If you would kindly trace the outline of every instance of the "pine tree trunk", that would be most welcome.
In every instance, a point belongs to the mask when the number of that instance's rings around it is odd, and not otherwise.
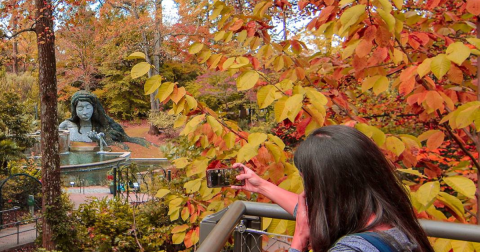
[[[48,250],[55,250],[54,234],[52,233],[53,221],[55,218],[55,211],[59,204],[61,194],[59,150],[57,123],[57,92],[56,69],[55,49],[54,45],[55,41],[53,26],[53,6],[51,0],[35,0],[36,7],[37,11],[36,16],[37,23],[35,28],[37,36],[39,72],[39,79],[41,110],[41,136],[42,170],[42,191],[43,195],[42,210],[44,217],[42,239],[44,248]]]

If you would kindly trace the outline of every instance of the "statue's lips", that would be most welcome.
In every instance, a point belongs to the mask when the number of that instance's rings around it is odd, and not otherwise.
[[[89,117],[85,116],[79,116],[79,118],[85,121],[89,120]]]

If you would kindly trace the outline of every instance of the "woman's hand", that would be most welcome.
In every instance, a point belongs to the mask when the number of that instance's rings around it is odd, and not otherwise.
[[[245,180],[245,185],[243,186],[231,186],[231,188],[236,189],[241,189],[257,193],[262,193],[262,187],[265,183],[265,182],[269,183],[268,182],[261,178],[253,171],[247,167],[240,163],[236,163],[231,167],[235,168],[239,167],[243,167],[244,171],[244,173],[236,176],[237,181],[238,180]]]
[[[309,220],[308,215],[306,203],[305,192],[302,192],[298,197],[298,202],[296,218],[296,224],[294,236],[290,247],[300,251],[304,251],[308,247],[310,236]]]

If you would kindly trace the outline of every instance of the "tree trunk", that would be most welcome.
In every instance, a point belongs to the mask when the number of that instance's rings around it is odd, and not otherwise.
[[[155,0],[155,20],[154,41],[154,45],[153,64],[158,74],[160,69],[161,63],[161,50],[162,38],[161,33],[163,21],[163,15],[162,0]],[[159,91],[157,90],[150,95],[151,109],[151,113],[155,113],[159,111],[160,107],[159,101],[155,97]],[[150,123],[150,128],[147,134],[154,135],[159,135],[160,133],[159,129],[154,125]]]
[[[13,41],[13,50],[12,54],[13,60],[13,71],[15,75],[18,75],[18,43],[16,38],[14,38]],[[13,17],[13,30],[16,31],[18,27],[17,21],[17,17]]]
[[[55,49],[54,45],[55,41],[53,26],[53,6],[51,0],[35,0],[36,8],[36,19],[37,21],[35,29],[37,36],[38,53],[40,97],[41,107],[41,137],[42,169],[42,190],[43,196],[42,209],[44,218],[42,227],[43,231],[42,235],[43,247],[48,250],[54,250],[55,246],[54,235],[52,231],[53,225],[56,215],[56,209],[59,205],[61,193],[60,176],[60,164],[58,151],[59,149],[57,125],[57,92],[56,69]]]

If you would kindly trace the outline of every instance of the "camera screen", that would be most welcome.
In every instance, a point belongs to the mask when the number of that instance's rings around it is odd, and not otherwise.
[[[223,187],[233,185],[244,185],[244,181],[237,181],[236,176],[240,174],[240,169],[215,169],[213,170],[207,170],[207,181],[208,187]]]

